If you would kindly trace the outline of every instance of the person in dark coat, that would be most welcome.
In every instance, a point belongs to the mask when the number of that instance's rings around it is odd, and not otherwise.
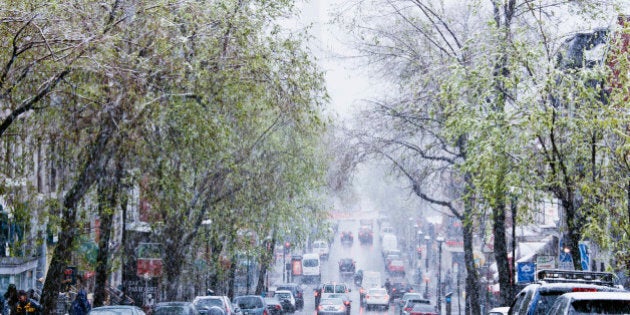
[[[10,313],[15,315],[15,309],[17,305],[18,301],[18,292],[16,287],[15,284],[9,284],[9,286],[7,290],[4,295],[4,299],[5,301],[4,306],[2,312],[3,315],[6,315]]]
[[[87,293],[82,288],[78,293],[75,299],[72,303],[70,311],[70,315],[85,315],[91,310],[91,306],[87,298]]]
[[[16,306],[16,313],[11,312],[11,315],[37,315],[41,313],[42,309],[40,304],[33,300],[28,298],[28,295],[26,291],[20,290],[18,293],[18,302]]]

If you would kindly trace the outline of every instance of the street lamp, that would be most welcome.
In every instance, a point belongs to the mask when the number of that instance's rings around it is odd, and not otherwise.
[[[443,241],[444,243],[444,238],[440,236],[435,239],[438,243],[438,260],[437,281],[437,306],[438,314],[442,314],[441,309],[441,293],[442,295],[441,289],[442,285],[441,272],[441,263],[442,245]]]
[[[430,241],[431,239],[429,235],[425,235],[424,239],[426,243],[425,263],[425,270],[428,271],[429,267],[429,257]]]

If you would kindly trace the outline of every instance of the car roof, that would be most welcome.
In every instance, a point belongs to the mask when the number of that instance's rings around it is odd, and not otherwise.
[[[623,300],[630,301],[630,292],[574,292],[568,293],[563,294],[563,297],[573,300]]]
[[[292,291],[288,290],[277,290],[276,289],[275,294],[291,294],[292,296]]]

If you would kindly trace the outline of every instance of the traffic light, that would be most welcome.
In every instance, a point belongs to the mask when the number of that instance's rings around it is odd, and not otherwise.
[[[291,247],[291,243],[287,241],[287,242],[284,243],[284,253],[287,254],[290,252]]]

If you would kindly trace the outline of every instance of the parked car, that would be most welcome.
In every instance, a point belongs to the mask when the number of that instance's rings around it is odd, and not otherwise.
[[[574,292],[564,294],[557,298],[546,314],[550,315],[589,314],[630,314],[630,292]]]
[[[195,307],[192,302],[161,302],[156,304],[155,304],[152,310],[151,314],[154,315],[200,315],[200,314]]]
[[[517,295],[510,306],[509,315],[544,315],[559,296],[566,293],[575,292],[625,292],[622,288],[616,287],[614,282],[615,277],[612,273],[600,272],[572,271],[564,270],[541,270],[537,272],[537,282],[526,286]]]
[[[275,296],[280,302],[285,312],[293,313],[297,310],[296,303],[296,301],[291,291],[287,290],[276,290],[274,294],[274,298]]]
[[[267,310],[269,311],[269,315],[283,315],[284,311],[280,302],[276,297],[265,297],[264,299],[267,306]]]
[[[302,310],[304,306],[304,296],[303,289],[302,285],[295,283],[283,283],[276,286],[276,290],[286,290],[291,291],[295,299],[296,305],[297,310]]]
[[[351,258],[343,258],[338,261],[339,268],[339,272],[341,276],[350,276],[354,274],[356,269],[355,265],[355,261]]]
[[[213,296],[198,296],[193,299],[193,304],[197,310],[201,315],[205,315],[211,307],[216,306],[220,308],[224,311],[226,315],[235,315],[240,313],[240,310],[236,310],[228,296],[217,296],[211,295]]]
[[[366,293],[364,298],[364,302],[368,311],[376,307],[384,307],[385,309],[389,309],[390,297],[386,289],[382,288],[370,288]]]
[[[267,306],[264,300],[261,296],[257,295],[245,295],[241,296],[234,297],[234,302],[240,309],[243,315],[267,315],[268,313]]]
[[[338,298],[322,298],[317,309],[317,315],[346,315],[347,311],[342,299]]]
[[[425,304],[416,304],[409,313],[409,315],[438,315],[434,306]]]
[[[88,314],[89,315],[146,315],[146,313],[140,308],[136,306],[128,305],[116,305],[112,306],[105,306],[92,308]]]

